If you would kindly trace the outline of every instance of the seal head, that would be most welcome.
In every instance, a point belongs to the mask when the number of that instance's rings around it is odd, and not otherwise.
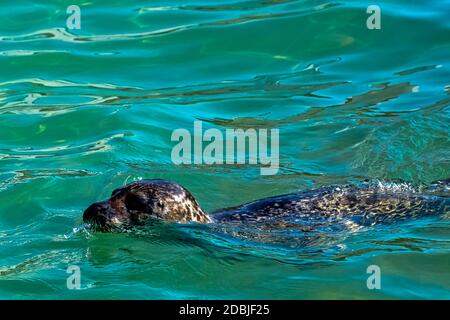
[[[166,180],[155,179],[153,180],[143,180],[129,184],[112,192],[111,198],[105,201],[94,203],[86,209],[83,215],[83,220],[94,225],[98,229],[107,231],[118,228],[125,228],[137,225],[143,225],[148,219],[157,219],[182,223],[195,222],[205,223],[210,222],[208,215],[202,210],[197,202],[190,192],[180,185]]]

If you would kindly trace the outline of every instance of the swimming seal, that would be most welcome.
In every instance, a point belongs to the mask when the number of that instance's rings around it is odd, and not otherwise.
[[[158,179],[136,181],[113,191],[110,199],[93,204],[86,209],[83,215],[83,220],[104,231],[111,231],[117,228],[125,228],[144,224],[149,220],[155,219],[183,223],[218,223],[227,222],[246,224],[256,223],[271,226],[290,225],[311,219],[333,221],[351,217],[353,222],[363,225],[372,225],[376,223],[398,219],[447,213],[449,205],[448,191],[450,179],[438,181],[427,188],[431,194],[426,194],[410,187],[396,184],[363,182],[357,185],[329,186],[307,191],[270,197],[231,208],[220,209],[208,214],[203,210],[190,192],[182,186],[174,182]]]

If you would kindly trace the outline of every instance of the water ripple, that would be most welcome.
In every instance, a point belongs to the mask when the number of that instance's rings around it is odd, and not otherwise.
[[[52,28],[41,30],[26,34],[11,36],[0,36],[0,41],[7,42],[16,42],[14,43],[48,40],[57,40],[65,42],[77,43],[90,42],[121,41],[135,40],[137,39],[141,40],[153,37],[171,34],[176,32],[199,28],[224,25],[234,25],[249,22],[269,19],[307,14],[326,9],[339,5],[336,3],[331,3],[322,5],[310,9],[273,14],[258,14],[242,16],[230,19],[200,23],[189,24],[170,27],[157,30],[137,33],[101,35],[76,35],[63,28]],[[144,10],[139,11],[143,13],[150,10]]]
[[[98,152],[105,152],[111,150],[112,146],[110,145],[110,141],[132,135],[131,133],[119,133],[108,137],[91,142],[74,145],[63,145],[45,148],[27,147],[29,148],[0,148],[0,160],[12,159],[27,160],[39,158],[54,157],[72,155],[76,154],[79,155],[87,155]]]

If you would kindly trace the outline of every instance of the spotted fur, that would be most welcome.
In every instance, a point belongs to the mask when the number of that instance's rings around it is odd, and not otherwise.
[[[105,201],[92,204],[83,214],[83,220],[89,222],[106,231],[117,228],[125,228],[136,225],[142,225],[149,219],[158,219],[175,222],[185,223],[190,222],[207,223],[211,221],[208,215],[202,210],[197,202],[190,192],[178,184],[163,180],[156,179],[154,180],[143,180],[129,184],[112,192],[111,198]]]
[[[448,213],[449,197],[424,194],[408,185],[380,183],[362,183],[364,184],[325,187],[309,191],[289,194],[262,199],[236,207],[221,209],[208,215],[201,208],[191,193],[179,184],[157,179],[134,182],[113,191],[110,199],[93,204],[84,212],[83,219],[97,226],[103,230],[109,230],[137,225],[143,225],[148,219],[158,219],[168,221],[184,223],[194,222],[201,223],[216,223],[229,222],[249,224],[256,223],[275,228],[294,225],[301,221],[314,219],[331,221],[351,217],[346,223],[353,227],[361,225],[371,225],[381,222],[426,215]],[[441,186],[439,190],[443,191],[442,184],[435,184],[431,186]]]

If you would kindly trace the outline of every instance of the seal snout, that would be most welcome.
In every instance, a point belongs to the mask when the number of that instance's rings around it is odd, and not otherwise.
[[[104,225],[107,219],[107,215],[110,210],[109,205],[105,202],[98,202],[89,206],[84,212],[83,217],[83,221],[88,222],[94,223],[98,225]]]

